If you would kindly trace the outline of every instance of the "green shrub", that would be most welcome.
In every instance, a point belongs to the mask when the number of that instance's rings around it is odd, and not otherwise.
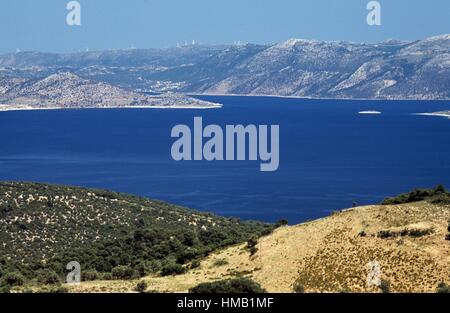
[[[213,266],[218,267],[223,266],[229,264],[229,262],[225,259],[218,259],[220,260],[216,260],[213,264]]]
[[[377,237],[382,239],[386,239],[394,236],[394,235],[391,231],[387,230],[382,230],[377,233]]]
[[[59,293],[57,294],[64,293],[69,293],[69,291],[66,287],[60,286],[57,287],[50,290],[49,289],[49,293]]]
[[[69,293],[69,291],[66,287],[55,285],[50,285],[52,286],[48,286],[42,287],[35,292],[38,293],[47,293],[45,294],[52,293]]]
[[[270,235],[273,231],[273,229],[269,228],[267,228],[262,231],[261,232],[261,236],[265,236]]]
[[[42,284],[49,285],[59,284],[60,282],[60,278],[57,273],[49,269],[42,269],[44,270],[39,270],[37,273],[37,278],[38,282]]]
[[[388,281],[382,279],[379,287],[382,293],[389,293],[391,292],[390,285]]]
[[[9,287],[16,286],[21,286],[25,283],[25,279],[23,275],[21,273],[17,272],[13,272],[9,273],[5,273],[3,276],[2,281],[2,285],[11,286]]]
[[[7,285],[0,285],[0,294],[5,293],[10,293],[11,289],[11,286]]]
[[[181,265],[176,263],[169,263],[162,267],[160,275],[162,276],[177,275],[185,273],[186,269]]]
[[[128,266],[121,265],[114,268],[113,268],[111,273],[113,278],[115,279],[119,279],[128,280],[132,279],[136,277],[136,273],[135,273],[134,269]]]
[[[434,232],[433,231],[432,229],[412,229],[408,231],[406,235],[408,235],[412,237],[421,237],[429,235]]]
[[[359,232],[358,235],[360,237],[366,237],[367,235],[367,233],[363,230]]]
[[[382,205],[386,205],[410,203],[413,202],[422,201],[434,195],[433,191],[430,189],[416,189],[406,194],[402,194],[398,196],[385,199],[382,203]]]
[[[248,238],[247,244],[247,248],[249,249],[256,246],[258,243],[258,237],[254,235],[249,239]]]
[[[194,269],[200,267],[201,264],[199,260],[195,259],[197,260],[193,260],[190,265],[190,269]]]
[[[434,204],[450,204],[450,193],[446,191],[443,185],[439,185],[432,189],[416,189],[408,193],[402,194],[394,197],[390,197],[383,200],[382,205],[388,205],[401,204],[421,201],[426,200]]]
[[[152,272],[151,268],[149,264],[146,263],[148,262],[142,261],[134,267],[136,271],[138,276],[141,277],[142,277],[146,276]]]
[[[436,186],[434,190],[435,195],[446,193],[446,191],[445,187],[441,184],[440,184]]]
[[[188,250],[182,251],[181,254],[180,252],[176,258],[176,262],[180,264],[184,264],[189,261],[197,257],[201,254],[199,250],[191,248]]]
[[[208,283],[202,283],[197,286],[190,289],[189,290],[190,293],[265,293],[266,291],[257,283],[248,278],[242,278],[237,278],[224,280]]]
[[[450,293],[450,286],[449,286],[443,282],[440,282],[436,290],[437,293]]]
[[[91,281],[98,280],[100,276],[98,272],[94,270],[90,270],[92,271],[83,271],[82,274],[82,280],[85,281]]]
[[[144,293],[148,287],[148,283],[145,281],[142,281],[138,282],[135,288],[135,292],[136,291],[140,293]]]
[[[446,234],[445,239],[445,240],[450,241],[450,222],[449,220],[447,228],[448,234]]]
[[[429,202],[433,204],[440,205],[450,205],[450,192],[445,192],[447,193],[439,194],[437,195],[431,198],[430,198]]]
[[[102,273],[99,277],[99,279],[104,280],[113,280],[113,278],[112,273]]]
[[[252,256],[257,253],[258,249],[256,246],[251,246],[253,247],[249,248],[250,256]]]
[[[276,228],[278,228],[282,226],[287,226],[288,224],[288,220],[284,219],[280,219],[282,220],[277,221],[275,225]]]
[[[298,282],[296,281],[293,286],[293,292],[296,293],[304,293],[305,291],[304,286]]]

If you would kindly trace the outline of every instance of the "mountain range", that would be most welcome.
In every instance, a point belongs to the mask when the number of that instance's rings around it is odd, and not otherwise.
[[[321,98],[379,99],[419,99],[450,100],[450,35],[446,34],[415,41],[403,41],[391,40],[376,44],[363,44],[347,42],[324,42],[311,40],[291,39],[281,43],[266,45],[255,44],[212,46],[193,45],[166,49],[134,49],[84,52],[65,54],[33,52],[17,52],[0,56],[0,94],[5,93],[12,81],[44,79],[54,74],[71,73],[85,80],[100,82],[132,92],[144,92],[159,93],[174,92],[186,94],[216,94],[267,95]]]

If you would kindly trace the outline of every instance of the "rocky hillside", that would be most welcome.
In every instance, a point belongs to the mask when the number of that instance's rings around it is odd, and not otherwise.
[[[169,107],[213,107],[216,105],[211,103],[176,94],[167,94],[151,96],[127,90],[105,83],[80,78],[80,77],[69,72],[61,72],[63,73],[52,74],[47,77],[40,79],[8,78],[0,79],[0,110],[27,108],[96,108],[119,107],[150,107],[154,106]]]
[[[279,227],[271,234],[259,239],[256,252],[252,255],[246,244],[237,245],[211,255],[204,259],[198,267],[184,274],[170,277],[150,276],[141,279],[147,282],[148,291],[171,292],[184,292],[200,283],[216,281],[242,276],[251,278],[269,292],[360,292],[435,292],[440,283],[450,284],[450,201],[435,204],[425,201],[393,205],[376,205],[353,208],[336,213],[329,217],[294,226]],[[83,283],[70,289],[74,292],[119,292],[132,291],[138,281],[98,281]],[[367,280],[369,272],[368,263],[375,261],[380,264],[382,288],[375,286],[367,287]]]
[[[156,50],[121,50],[60,55],[31,52],[16,53],[0,56],[0,77],[42,77],[67,68],[84,78],[93,79],[137,91],[167,92],[172,91],[188,93],[266,95],[313,97],[389,99],[450,99],[450,35],[442,35],[412,42],[406,42],[391,40],[377,44],[359,44],[347,42],[325,42],[295,39],[272,45],[255,45],[219,46],[215,47],[195,46]]]

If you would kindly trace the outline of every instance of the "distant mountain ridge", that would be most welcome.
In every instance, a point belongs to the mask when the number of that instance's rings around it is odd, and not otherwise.
[[[149,199],[110,191],[66,186],[19,182],[0,182],[0,274],[0,294],[2,277],[7,272],[19,272],[33,280],[41,270],[52,270],[61,275],[64,274],[66,264],[73,260],[78,261],[84,270],[95,270],[101,272],[110,272],[115,266],[128,266],[140,274],[159,271],[163,265],[177,262],[180,266],[190,260],[206,255],[214,250],[245,241],[255,234],[266,233],[273,229],[273,225],[230,218],[220,217]]]
[[[309,40],[293,39],[271,45],[256,45],[252,44],[228,46],[186,46],[178,48],[138,50],[138,49],[61,54],[30,52],[13,53],[0,56],[0,77],[18,78],[43,77],[63,71],[70,71],[86,79],[92,79],[135,91],[164,92],[176,92],[198,94],[222,94],[267,95],[324,98],[377,99],[419,99],[446,100],[450,99],[450,35],[446,34],[412,42],[391,40],[377,44],[361,44],[346,42],[325,42]]]

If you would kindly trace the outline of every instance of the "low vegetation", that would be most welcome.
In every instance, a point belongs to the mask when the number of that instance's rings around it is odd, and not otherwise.
[[[437,293],[450,293],[450,286],[442,282],[438,285],[438,286],[436,290]]]
[[[206,283],[202,283],[195,287],[188,290],[191,293],[264,293],[266,292],[259,284],[248,278],[240,277],[241,278],[228,279],[214,282]]]
[[[382,293],[390,293],[391,291],[390,283],[386,280],[382,279],[379,287]]]
[[[394,197],[390,197],[383,200],[381,204],[383,205],[387,205],[402,204],[416,202],[425,200],[433,204],[448,205],[450,204],[450,192],[446,191],[445,187],[443,185],[439,185],[432,189],[416,189],[408,193],[402,194]]]
[[[300,283],[296,281],[293,286],[293,292],[296,293],[304,293],[305,291],[304,286]]]
[[[112,278],[115,279],[130,280],[137,277],[138,275],[136,271],[132,268],[130,266],[124,265],[120,265],[113,268],[111,274],[112,274]]]
[[[402,237],[408,236],[417,238],[429,235],[433,233],[433,229],[431,228],[410,228],[406,227],[406,228],[397,229],[393,230],[382,230],[377,233],[377,237],[380,238],[385,239],[389,238]]]
[[[80,262],[84,281],[103,279],[133,279],[153,273],[164,275],[182,274],[190,262],[201,258],[218,249],[246,241],[252,238],[268,234],[274,229],[274,225],[231,218],[225,218],[135,196],[110,191],[31,183],[0,182],[0,241],[8,244],[0,246],[0,280],[3,286],[15,286],[38,280],[45,284],[52,284],[63,280],[67,273],[65,267],[71,261]]]
[[[445,239],[450,241],[450,222],[449,220],[447,229],[448,233],[445,238]]]
[[[218,267],[223,266],[229,264],[229,262],[225,259],[220,259],[216,260],[213,264],[213,266]]]
[[[141,282],[138,282],[135,288],[135,292],[136,291],[140,293],[144,293],[147,289],[148,287],[148,283],[144,281],[139,281]]]
[[[178,275],[186,272],[186,268],[179,264],[174,262],[173,262],[165,265],[161,270],[161,276]]]

